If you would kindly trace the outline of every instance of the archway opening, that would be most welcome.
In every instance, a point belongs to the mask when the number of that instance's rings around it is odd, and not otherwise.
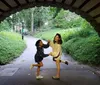
[[[11,15],[4,20],[5,21],[1,23],[1,30],[6,30],[16,32],[21,34],[23,40],[24,36],[22,35],[26,35],[29,34],[33,36],[47,40],[50,39],[52,40],[55,34],[56,33],[60,33],[62,36],[63,42],[64,42],[62,46],[63,46],[63,50],[67,53],[74,56],[73,58],[80,61],[84,63],[95,64],[95,65],[99,64],[99,61],[93,59],[90,61],[88,58],[94,55],[95,56],[99,57],[99,53],[98,45],[95,44],[98,44],[99,42],[99,38],[98,34],[91,25],[90,23],[89,23],[79,15],[76,14],[69,11],[70,10],[65,10],[61,8],[51,7],[46,7],[40,6],[42,7],[36,7],[28,9],[26,9]],[[93,54],[90,55],[91,48],[94,43],[95,45],[93,48],[96,47],[92,51]],[[87,49],[89,49],[86,53],[85,52],[86,48]],[[85,53],[87,55],[83,57],[82,57],[84,54]],[[83,53],[82,54],[81,50],[84,49]],[[7,34],[2,32],[1,34]],[[95,52],[96,50],[97,52],[97,53]],[[87,57],[88,57],[87,60],[86,57]],[[76,52],[79,51],[78,53]],[[24,33],[23,31],[24,29]],[[91,42],[91,46],[90,44]],[[79,56],[80,54],[80,58]],[[95,59],[97,59],[96,57]],[[83,42],[84,41],[86,42]]]
[[[48,42],[44,42],[49,39],[52,41],[56,33],[60,33],[62,37],[63,42],[62,47],[64,53],[67,53],[67,55],[65,54],[62,55],[62,57],[65,61],[67,59],[69,63],[69,66],[64,65],[66,64],[61,64],[62,74],[63,84],[67,84],[67,83],[72,85],[76,83],[79,84],[80,80],[82,85],[86,83],[91,84],[100,83],[98,76],[91,71],[90,67],[76,62],[73,59],[73,58],[80,62],[87,64],[94,65],[100,65],[100,56],[99,58],[100,52],[100,38],[97,33],[94,29],[86,20],[81,18],[81,16],[77,15],[76,14],[65,10],[60,8],[46,7],[42,7],[44,6],[40,7],[37,7],[30,9],[20,11],[15,14],[11,15],[5,19],[1,24],[2,32],[0,32],[0,64],[5,64],[15,58],[15,55],[19,57],[15,60],[4,66],[0,66],[0,76],[2,80],[1,84],[3,83],[7,85],[10,84],[10,85],[19,84],[23,85],[25,82],[25,85],[34,84],[35,79],[34,81],[33,75],[35,78],[35,71],[34,73],[35,70],[32,71],[34,74],[30,73],[29,68],[30,64],[35,63],[33,59],[36,51],[35,48],[35,44],[37,40],[37,38],[43,41],[43,43],[47,43]],[[44,67],[41,71],[45,76],[48,80],[47,82],[43,81],[42,82],[44,84],[48,84],[49,81],[51,85],[51,81],[52,80],[47,77],[54,74],[52,74],[55,70],[55,62],[52,61],[52,57],[49,56],[48,58],[43,61],[44,63]],[[25,39],[27,45],[26,49],[25,42],[21,39]],[[4,76],[13,76],[9,78],[5,78]],[[32,36],[24,36],[28,34]],[[59,82],[54,82],[54,84],[59,84],[57,83]],[[40,84],[42,83],[38,81],[39,82],[35,81]],[[58,83],[61,84],[62,80]],[[83,79],[87,79],[84,82]],[[8,31],[3,31],[6,29]],[[49,52],[51,51],[47,50],[49,54]],[[35,37],[37,37],[36,38],[32,38]],[[66,78],[67,75],[67,80]]]

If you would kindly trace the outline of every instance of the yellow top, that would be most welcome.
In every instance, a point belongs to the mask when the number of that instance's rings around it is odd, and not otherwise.
[[[51,54],[53,57],[57,57],[57,58],[55,58],[55,60],[60,60],[61,59],[61,55],[62,55],[62,49],[61,49],[61,44],[53,43],[53,42],[50,42],[50,46],[52,47],[52,51]],[[60,55],[59,55],[60,52]],[[59,55],[59,56],[58,55]],[[58,57],[57,56],[58,56]]]

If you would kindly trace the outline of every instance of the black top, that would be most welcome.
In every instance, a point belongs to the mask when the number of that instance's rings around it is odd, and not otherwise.
[[[42,47],[40,47],[38,45],[37,50],[37,51],[35,55],[35,62],[39,63],[40,62],[44,59],[42,58],[49,56],[49,54],[44,54],[44,49],[42,48],[48,48],[49,47],[49,43],[45,44],[44,43]]]

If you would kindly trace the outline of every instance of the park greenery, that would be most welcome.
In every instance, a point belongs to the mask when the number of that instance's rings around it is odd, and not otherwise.
[[[100,37],[99,37],[97,32],[94,30],[94,26],[93,28],[90,23],[89,23],[84,19],[80,16],[76,14],[69,11],[70,10],[65,10],[60,8],[50,7],[45,7],[41,6],[43,7],[36,7],[24,10],[21,11],[11,15],[12,16],[7,17],[2,23],[1,21],[0,28],[1,33],[2,35],[2,31],[6,30],[7,31],[11,31],[15,32],[20,33],[20,30],[16,29],[16,27],[21,27],[23,22],[24,24],[24,28],[28,30],[28,33],[34,36],[35,37],[41,38],[42,39],[47,40],[50,39],[51,41],[56,33],[60,33],[62,37],[63,41],[62,47],[64,52],[70,55],[76,60],[85,64],[96,65],[100,65]],[[6,53],[3,49],[7,48],[9,49],[8,53],[10,56],[8,56],[8,60],[12,56],[16,56],[17,55],[11,53],[18,53],[13,51],[13,49],[17,47],[13,45],[13,47],[9,48],[10,44],[9,45],[6,42],[4,45],[2,44],[4,43],[0,43],[1,44],[0,48],[3,52],[2,53],[2,59],[0,59],[2,62],[6,62],[7,58],[4,57],[5,56],[7,57]],[[20,43],[21,47],[20,45],[21,48],[19,48],[21,53],[24,48],[25,48],[25,44],[23,40],[22,42],[20,37],[18,41],[14,38],[13,39],[7,35],[5,37],[1,35],[0,38],[1,36],[3,40],[6,40],[7,37],[7,42],[14,43]],[[4,32],[5,34],[9,34],[9,32]],[[18,36],[19,36],[19,34],[15,35]],[[5,41],[0,41],[0,42],[4,42]],[[15,34],[17,33],[13,33],[11,34]],[[7,44],[7,46],[6,47],[5,45]],[[10,50],[12,51],[10,52],[9,52]],[[17,50],[15,51],[19,51],[19,50]],[[4,47],[1,47],[2,46],[4,46]]]
[[[9,63],[9,61],[10,61],[19,56],[20,56],[20,55],[26,47],[26,45],[24,41],[22,41],[20,34],[15,33],[13,32],[9,32],[3,31],[1,32],[0,33],[0,64],[3,65],[7,63]]]

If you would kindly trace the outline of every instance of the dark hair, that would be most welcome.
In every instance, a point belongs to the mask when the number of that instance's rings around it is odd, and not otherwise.
[[[58,33],[57,33],[54,38],[53,42],[56,43],[55,38],[57,35],[60,39],[60,41],[59,39],[58,44],[62,44],[62,39],[60,34]]]
[[[38,47],[41,40],[37,40],[35,46]]]

